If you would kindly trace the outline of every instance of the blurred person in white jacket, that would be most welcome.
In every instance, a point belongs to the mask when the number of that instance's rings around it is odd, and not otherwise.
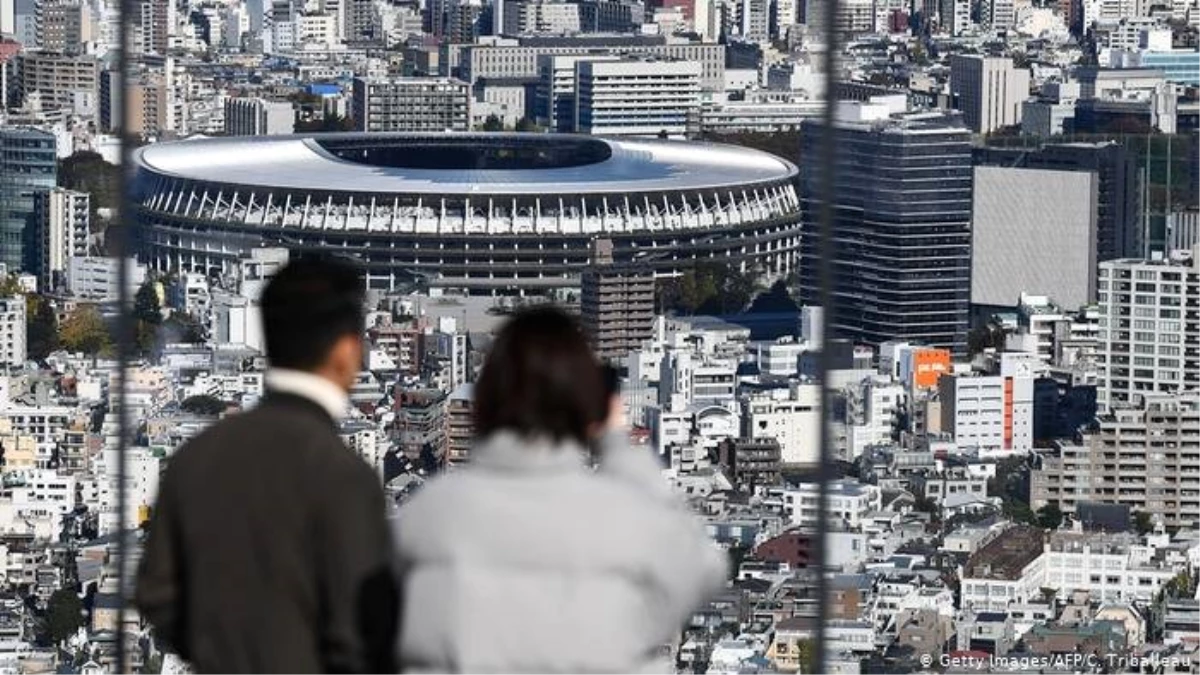
[[[429,481],[399,512],[395,532],[401,581],[399,661],[404,671],[469,672],[668,672],[673,669],[662,648],[676,641],[687,618],[725,584],[727,557],[710,541],[700,523],[669,490],[656,459],[647,450],[631,447],[622,426],[620,399],[609,386],[577,323],[558,309],[538,308],[516,315],[498,334],[474,391],[473,411],[477,438],[468,467]]]

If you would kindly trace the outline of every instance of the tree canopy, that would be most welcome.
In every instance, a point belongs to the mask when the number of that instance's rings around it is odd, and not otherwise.
[[[112,338],[109,329],[99,311],[94,305],[80,305],[63,321],[59,328],[59,340],[63,347],[73,352],[82,352],[89,355],[96,355],[112,346]]]
[[[67,588],[62,588],[53,592],[49,599],[44,624],[44,637],[52,644],[56,645],[72,636],[83,624],[83,603],[74,590]]]
[[[225,411],[228,407],[226,403],[215,397],[208,395],[196,395],[184,399],[180,404],[180,409],[186,412],[202,415],[217,415]]]
[[[106,161],[100,154],[88,150],[74,154],[62,160],[58,167],[58,186],[91,194],[91,213],[93,225],[97,222],[97,209],[115,209],[119,206],[121,171],[119,167]]]

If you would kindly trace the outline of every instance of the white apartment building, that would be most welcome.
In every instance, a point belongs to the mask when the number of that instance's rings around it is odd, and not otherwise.
[[[867,520],[868,514],[881,508],[882,494],[878,486],[860,483],[856,480],[848,478],[829,482],[827,489],[828,511],[830,518],[838,521],[851,531],[859,531]],[[768,494],[778,494],[782,501],[784,514],[789,518],[792,525],[814,526],[818,523],[819,485],[815,483],[801,483],[797,486],[769,490]]]
[[[57,187],[42,193],[35,194],[35,213],[41,232],[37,269],[39,284],[49,292],[65,286],[67,269],[70,259],[87,256],[90,230],[90,197],[88,193]]]
[[[53,537],[62,531],[64,516],[76,509],[76,480],[74,476],[59,475],[57,470],[39,469],[19,472],[17,476],[6,476],[12,514],[16,520],[47,521],[48,528]]]
[[[1066,597],[1073,591],[1087,591],[1093,600],[1105,603],[1153,601],[1164,585],[1178,573],[1178,569],[1156,554],[1155,546],[1141,543],[1136,535],[1129,533],[1089,533],[1060,531],[1052,533],[1045,547],[1045,586],[1058,590],[1058,597]]]
[[[977,447],[982,458],[1028,453],[1033,448],[1033,377],[1029,375],[1001,375],[993,376],[973,375],[943,375],[939,381],[942,432],[950,433],[959,447]]]
[[[771,437],[779,441],[781,451],[781,461],[786,464],[815,466],[820,460],[820,426],[822,422],[820,407],[820,385],[795,383],[788,389],[749,396],[742,400],[743,438]]]
[[[1161,261],[1117,260],[1100,263],[1097,298],[1101,317],[1099,358],[1102,375],[1098,397],[1099,409],[1134,402],[1135,397],[1151,393],[1195,390],[1200,387],[1200,245],[1192,249],[1192,260]]]
[[[613,135],[654,136],[665,134],[674,137],[682,137],[688,132],[689,121],[698,119],[701,103],[700,93],[701,63],[686,61],[625,60],[609,62],[582,61],[576,64],[576,96],[575,130],[582,133]]]
[[[595,61],[605,61],[620,60],[619,56],[602,54],[590,55],[576,55],[544,54],[538,56],[538,83],[535,97],[534,116],[538,123],[554,131],[569,132],[574,128],[575,119],[576,63],[586,60]]]
[[[26,313],[27,309],[25,296],[17,295],[12,297],[0,298],[0,367],[9,368],[23,367],[27,357],[27,336]]]
[[[227,136],[247,136],[288,134],[293,133],[295,126],[295,113],[291,103],[286,101],[270,101],[255,97],[251,98],[240,98],[232,97],[225,100],[224,109],[224,131]]]
[[[952,96],[958,97],[957,107],[963,111],[964,122],[975,133],[990,133],[1000,128],[1021,124],[1022,103],[1030,96],[1031,72],[1027,69],[1017,68],[1009,57],[984,57],[969,55],[953,55],[951,59],[950,89]]]
[[[670,350],[664,353],[660,366],[659,383],[659,401],[663,404],[669,404],[674,409],[690,405],[724,405],[735,399],[737,362],[730,360],[699,356],[688,351]]]
[[[757,345],[757,362],[760,374],[785,377],[798,375],[800,354],[812,348],[810,345],[798,342],[790,337],[783,337],[772,343],[761,343]]]

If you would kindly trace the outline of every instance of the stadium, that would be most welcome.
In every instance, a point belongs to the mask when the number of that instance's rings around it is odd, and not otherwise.
[[[612,239],[615,261],[651,266],[657,275],[675,274],[696,258],[717,258],[776,277],[791,271],[799,246],[799,201],[796,191],[797,166],[768,154],[738,147],[664,140],[635,140],[552,134],[343,134],[211,138],[154,144],[134,151],[137,247],[142,260],[157,270],[231,274],[239,257],[257,246],[284,246],[298,251],[342,251],[358,258],[367,269],[369,287],[396,291],[416,283],[477,294],[519,293],[576,287],[595,238]]]

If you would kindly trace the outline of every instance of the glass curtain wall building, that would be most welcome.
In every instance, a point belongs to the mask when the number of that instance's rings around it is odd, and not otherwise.
[[[833,277],[834,312],[826,311],[827,325],[839,337],[874,346],[893,339],[950,349],[955,356],[966,356],[970,298],[972,181],[970,136],[957,114],[896,112],[891,101],[840,104],[832,131],[819,121],[806,122],[802,128],[802,155],[814,157],[822,134],[834,132],[838,151],[834,176]],[[822,199],[818,182],[826,167],[810,161],[801,165],[802,232],[816,232]],[[815,236],[801,235],[800,294],[803,305],[819,305],[820,280],[816,273],[821,252]]]
[[[36,194],[53,189],[56,185],[57,171],[56,140],[53,133],[35,129],[7,128],[0,130],[0,263],[6,265],[8,271],[34,268],[33,253],[41,249],[37,240],[39,229],[36,220]]]

